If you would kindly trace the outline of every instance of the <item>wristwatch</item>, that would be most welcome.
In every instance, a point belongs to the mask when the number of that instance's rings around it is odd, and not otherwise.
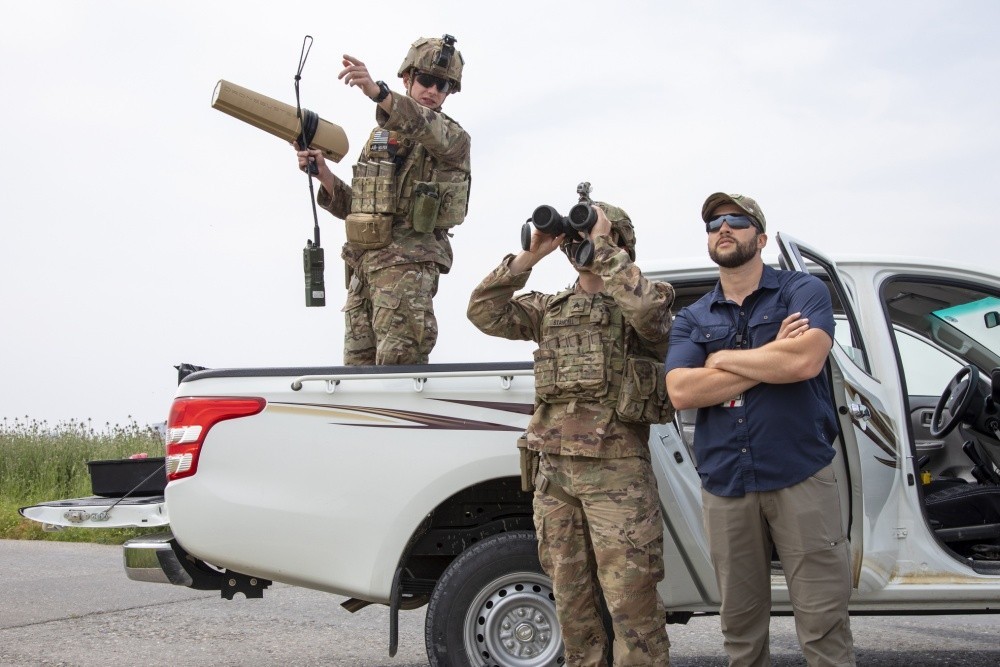
[[[381,103],[391,92],[389,86],[383,81],[380,80],[375,83],[379,86],[379,91],[376,95],[371,97],[372,100],[377,103]]]

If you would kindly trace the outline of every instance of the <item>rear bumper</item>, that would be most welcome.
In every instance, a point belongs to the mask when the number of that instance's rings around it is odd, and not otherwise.
[[[235,594],[242,593],[248,598],[261,598],[265,589],[272,584],[270,580],[216,568],[188,554],[169,532],[131,539],[123,545],[124,568],[129,579],[138,581],[173,584],[199,590],[219,590],[224,599],[233,599]]]
[[[123,545],[124,568],[129,579],[138,581],[173,584],[192,588],[194,583],[193,579],[183,566],[173,546],[173,536],[167,533],[132,538]]]

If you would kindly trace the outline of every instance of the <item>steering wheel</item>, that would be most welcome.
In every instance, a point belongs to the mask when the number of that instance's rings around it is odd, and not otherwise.
[[[979,370],[973,365],[969,364],[962,367],[949,382],[934,409],[929,426],[929,431],[932,437],[939,438],[948,434],[956,427],[969,407],[979,382]]]

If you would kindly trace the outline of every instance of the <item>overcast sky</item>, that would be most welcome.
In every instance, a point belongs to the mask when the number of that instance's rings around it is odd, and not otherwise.
[[[358,56],[399,92],[396,69],[417,36],[455,35],[466,62],[462,92],[449,98],[444,109],[472,134],[473,182],[469,215],[454,237],[455,266],[442,280],[435,303],[441,334],[431,362],[529,360],[531,344],[488,339],[464,317],[469,290],[508,252],[517,251],[520,225],[539,203],[569,209],[579,181],[592,181],[595,198],[621,205],[636,223],[639,263],[707,255],[699,208],[707,195],[718,190],[751,194],[761,203],[771,232],[784,232],[835,255],[875,253],[931,257],[995,268],[997,222],[989,219],[1000,178],[1000,49],[996,47],[1000,4],[994,1],[592,2],[461,1],[352,3],[28,1],[4,1],[0,13],[0,147],[2,238],[0,245],[1,352],[0,417],[146,423],[165,419],[176,384],[175,364],[186,362],[213,367],[336,365],[342,361],[343,224],[321,210],[328,307],[305,308],[300,250],[313,231],[307,183],[288,144],[209,107],[214,84],[222,78],[291,104],[303,35],[315,38],[301,84],[303,106],[344,127],[352,144],[347,158],[332,168],[344,179],[374,122],[374,104],[337,80],[343,52]],[[537,268],[528,287],[553,292],[572,281],[569,265],[557,254]]]

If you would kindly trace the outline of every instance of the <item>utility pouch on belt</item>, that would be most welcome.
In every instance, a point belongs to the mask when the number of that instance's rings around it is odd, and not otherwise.
[[[616,413],[623,422],[657,424],[666,423],[673,419],[674,411],[670,403],[666,390],[664,371],[664,364],[652,358],[635,356],[626,358],[625,371],[616,409]]]
[[[387,214],[350,213],[346,219],[346,236],[348,241],[359,248],[369,250],[384,248],[391,242],[393,217]]]
[[[516,441],[520,456],[521,490],[527,492],[533,492],[535,487],[535,479],[537,475],[540,456],[540,453],[532,450],[527,447],[527,437],[525,433]]]

